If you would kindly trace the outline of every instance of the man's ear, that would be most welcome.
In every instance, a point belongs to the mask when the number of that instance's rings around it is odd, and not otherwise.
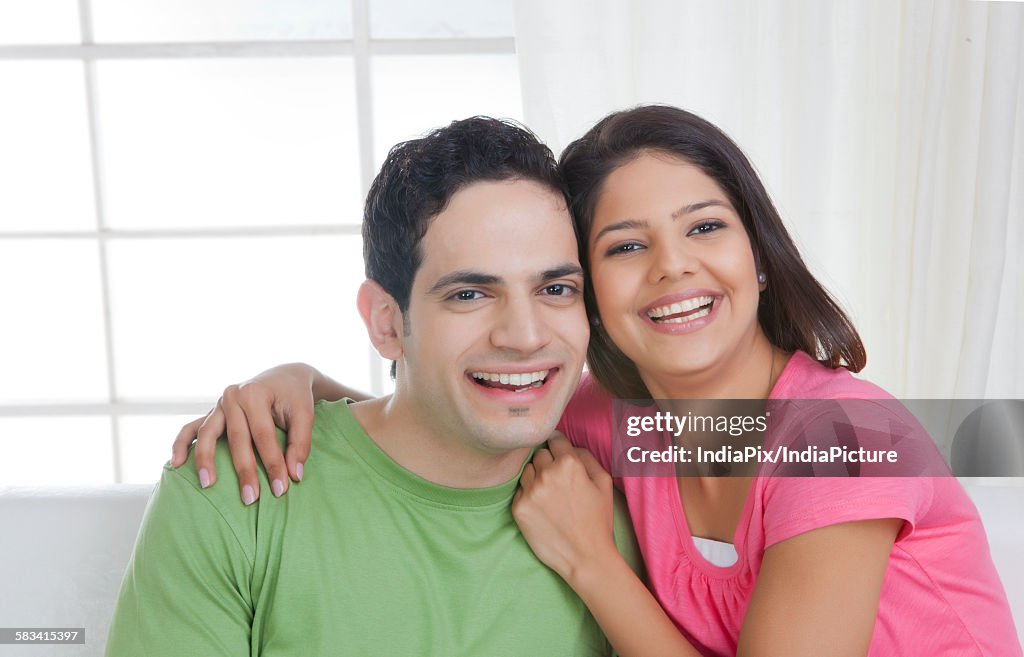
[[[370,340],[380,355],[385,359],[396,360],[400,359],[403,353],[403,318],[397,302],[375,281],[368,279],[361,284],[357,296],[357,307],[366,326]]]

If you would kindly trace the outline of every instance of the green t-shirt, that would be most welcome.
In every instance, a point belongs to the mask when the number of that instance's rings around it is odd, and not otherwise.
[[[611,650],[591,614],[561,578],[536,559],[515,524],[509,507],[518,479],[487,489],[453,489],[432,484],[399,466],[369,438],[344,402],[317,404],[312,453],[305,465],[306,479],[281,498],[270,496],[264,471],[259,472],[264,493],[256,504],[245,508],[238,499],[237,481],[224,440],[217,448],[218,485],[202,491],[192,462],[176,471],[167,466],[148,507],[122,587],[107,646],[107,657],[340,655],[408,657],[414,655],[493,657],[505,655],[607,655]],[[618,503],[616,540],[631,563],[639,564],[638,552],[623,507]]]

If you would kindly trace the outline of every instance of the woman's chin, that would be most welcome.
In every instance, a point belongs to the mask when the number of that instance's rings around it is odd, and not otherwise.
[[[645,362],[635,361],[641,375],[644,379],[655,383],[654,387],[669,391],[680,388],[687,388],[714,370],[715,358],[680,358],[676,359],[660,358],[647,358]]]

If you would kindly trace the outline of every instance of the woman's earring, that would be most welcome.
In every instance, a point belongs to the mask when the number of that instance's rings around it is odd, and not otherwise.
[[[767,281],[767,277],[765,273],[763,272],[758,272],[757,276],[757,280],[760,285],[765,285]]]

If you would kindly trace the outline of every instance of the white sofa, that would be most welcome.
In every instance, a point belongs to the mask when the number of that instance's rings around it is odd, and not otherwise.
[[[109,622],[123,573],[150,492],[151,486],[115,486],[99,488],[0,488],[0,627],[85,627],[85,645],[43,646],[0,645],[0,654],[11,657],[49,655],[65,657],[95,657],[103,654]],[[985,522],[993,555],[1013,609],[1019,636],[1024,636],[1024,525],[1020,510],[1024,502],[1024,486],[972,485],[967,487]]]

